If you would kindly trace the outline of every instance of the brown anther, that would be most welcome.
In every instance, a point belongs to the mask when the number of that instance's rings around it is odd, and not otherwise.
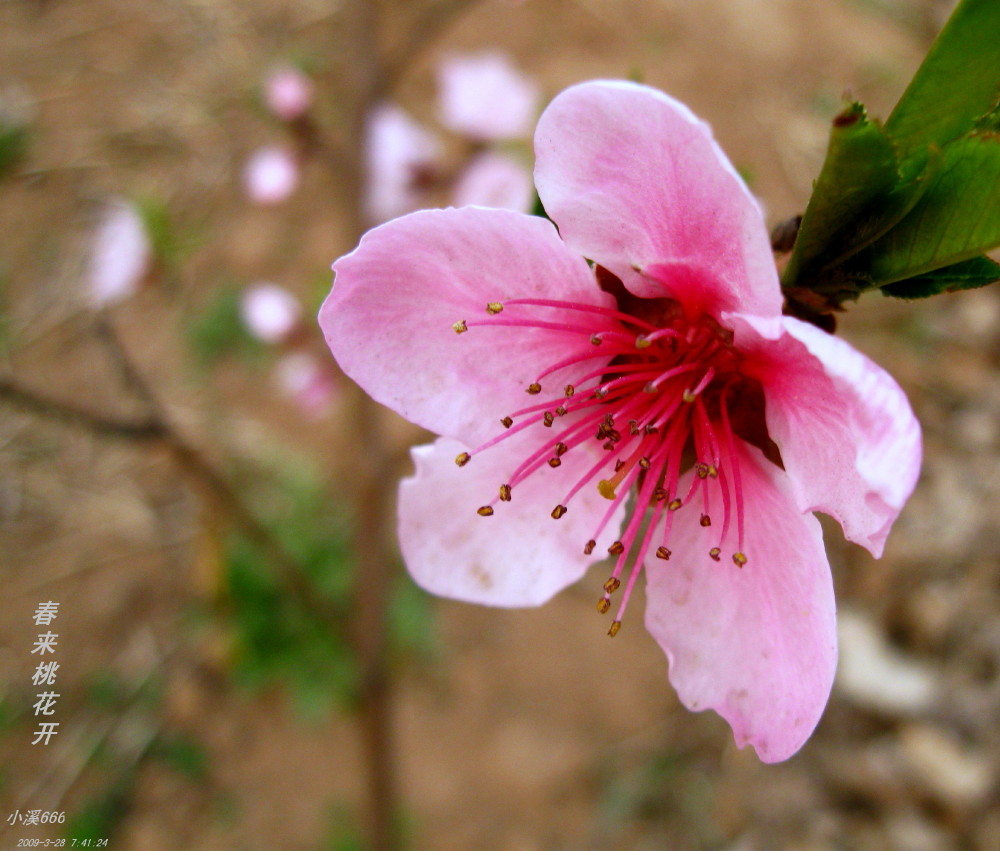
[[[588,555],[592,554],[596,546],[596,541],[592,539],[585,544],[584,550],[584,554]]]
[[[652,344],[645,335],[640,335],[636,336],[635,345],[636,349],[644,349],[650,347]]]
[[[709,466],[703,462],[699,462],[694,465],[694,469],[697,475],[701,479],[706,479],[709,474]]]
[[[478,514],[483,517],[487,517],[493,515],[494,509],[490,506],[486,505],[477,509]]]
[[[640,431],[637,420],[632,419],[628,421],[629,430],[630,434],[634,436],[639,434]]]
[[[565,443],[559,442],[555,448],[556,456],[562,456],[568,451],[568,447]]]
[[[615,441],[609,438],[602,446],[603,450],[612,451],[615,449]]]
[[[617,620],[612,622],[607,634],[611,637],[615,637],[618,633],[621,626],[621,622]]]
[[[552,510],[551,515],[552,518],[557,520],[564,516],[567,512],[567,507],[562,504],[558,505]]]
[[[615,577],[611,577],[603,584],[603,589],[609,594],[614,593],[620,586],[620,580]]]
[[[657,487],[659,488],[654,489],[652,496],[655,501],[662,501],[666,499],[667,493],[665,489],[661,487]]]
[[[748,561],[747,557],[744,553],[740,552],[735,552],[732,557],[733,562],[735,563],[737,567],[742,568]]]
[[[548,459],[548,465],[553,469],[558,467],[561,465],[561,461],[559,457],[555,457]]]
[[[602,339],[598,334],[594,333],[590,339],[591,344],[596,346],[602,344]]]
[[[609,440],[614,443],[620,442],[621,438],[621,433],[617,430],[613,428],[609,430],[607,435]]]
[[[506,428],[510,428],[513,424],[513,419],[509,416],[505,416],[500,420],[502,425]]]
[[[489,302],[486,307],[486,312],[490,315],[495,315],[503,311],[503,304],[499,302]]]
[[[655,555],[658,559],[664,560],[668,560],[671,556],[671,551],[664,546],[661,546],[657,548]]]
[[[602,440],[607,437],[608,427],[602,422],[599,426],[595,436],[597,440]]]
[[[610,600],[606,597],[602,597],[598,602],[597,609],[600,614],[605,614],[610,608]]]
[[[543,422],[545,427],[551,427],[554,422],[554,414],[550,412],[546,411],[543,416]]]
[[[529,385],[526,392],[532,395],[536,395],[540,393],[542,388],[538,382],[535,382]]]
[[[466,465],[471,459],[471,455],[467,452],[463,452],[456,456],[455,460],[456,466],[462,467]]]
[[[721,551],[719,547],[713,547],[709,552],[710,557],[716,562],[720,561],[720,555]]]
[[[693,403],[697,397],[690,389],[684,389],[682,396],[683,401],[687,403]]]
[[[615,423],[613,415],[611,413],[607,413],[604,418],[603,422],[606,424],[609,429],[613,427]]]
[[[567,413],[567,409],[564,405],[559,405],[555,410],[555,415],[560,417],[565,415]]]
[[[571,384],[567,384],[564,389],[564,393],[567,398],[572,397],[575,393],[575,387]]]
[[[617,473],[625,466],[625,462],[619,458],[615,463],[614,471]]]
[[[651,461],[649,457],[641,457],[638,463],[641,469],[645,470],[649,469],[651,465]]]
[[[608,395],[608,390],[603,387],[598,387],[594,393],[595,397],[602,399]]]
[[[618,540],[613,543],[608,549],[608,553],[612,555],[619,555],[623,553],[625,548],[622,541]]]
[[[499,488],[499,497],[501,501],[507,502],[511,502],[511,488],[510,484],[501,484]]]
[[[642,392],[649,394],[655,394],[659,392],[659,388],[651,381],[645,384]]]
[[[674,498],[669,502],[667,507],[671,511],[675,511],[682,507],[683,501],[679,498]]]
[[[452,325],[452,329],[458,334],[465,333],[468,329],[466,320],[460,320]]]
[[[647,435],[652,435],[658,433],[659,430],[657,426],[649,424],[651,425],[646,425],[644,430]]]
[[[711,517],[707,514],[702,514],[700,518],[700,525],[703,527],[707,527],[711,526]]]

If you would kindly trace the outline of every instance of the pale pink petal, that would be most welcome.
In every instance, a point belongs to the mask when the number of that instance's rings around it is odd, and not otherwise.
[[[246,163],[244,171],[244,184],[247,194],[252,201],[264,205],[277,204],[287,199],[299,185],[299,166],[292,151],[282,147],[265,147],[254,152]]]
[[[476,445],[496,435],[500,419],[531,402],[525,391],[542,369],[560,359],[562,351],[579,337],[559,331],[513,327],[473,327],[459,335],[451,327],[458,321],[486,319],[486,304],[516,297],[568,299],[592,305],[613,306],[612,298],[598,289],[586,261],[567,253],[550,221],[513,212],[468,207],[416,212],[369,231],[355,251],[334,263],[335,285],[320,312],[320,322],[329,345],[341,368],[375,399],[425,428]],[[594,332],[608,328],[610,320],[589,314],[583,320],[560,309],[533,308],[528,315],[550,321],[593,324]],[[562,369],[544,380],[560,388],[581,373]],[[497,319],[516,316],[513,307]]]
[[[743,548],[749,562],[739,569],[730,558],[737,546],[735,523],[722,547],[722,560],[716,563],[707,551],[718,544],[718,526],[700,527],[697,506],[685,506],[676,512],[669,547],[674,554],[668,562],[648,557],[646,626],[668,656],[670,679],[683,703],[691,710],[715,709],[732,727],[737,745],[752,744],[763,762],[777,762],[794,754],[812,733],[827,702],[836,668],[836,629],[833,587],[819,523],[813,515],[800,513],[785,474],[765,459],[759,451],[739,442],[745,509],[746,533]]]
[[[683,302],[690,309],[716,314],[723,309],[765,315],[781,313],[781,295],[767,233],[758,204],[714,140],[709,127],[694,116],[687,107],[655,89],[626,82],[593,82],[575,86],[558,95],[541,115],[535,135],[535,182],[547,214],[556,222],[569,247],[611,270],[636,294],[645,297],[670,296]]]
[[[529,213],[534,205],[534,190],[530,172],[514,158],[488,150],[471,160],[456,184],[453,195],[455,206],[474,205],[514,210]]]
[[[336,395],[336,381],[331,372],[313,356],[304,352],[292,352],[279,359],[275,365],[275,380],[280,390],[297,404],[308,416],[319,417],[324,413]]]
[[[265,82],[265,102],[270,111],[281,120],[292,121],[304,115],[312,105],[314,93],[314,86],[312,80],[300,70],[292,66],[283,66],[273,70],[268,76]]]
[[[446,57],[439,66],[440,106],[442,124],[452,130],[478,140],[494,140],[528,135],[535,117],[539,96],[537,85],[513,65],[507,56],[500,53],[488,52],[474,55],[454,55]]]
[[[748,359],[744,372],[758,378],[765,389],[768,432],[780,449],[799,510],[827,512],[841,523],[846,537],[880,557],[889,530],[916,484],[921,462],[921,430],[904,393],[890,375],[843,340],[789,316],[776,319],[730,316],[725,320],[736,332],[736,345]]]
[[[423,196],[421,186],[422,177],[436,170],[441,153],[441,144],[436,136],[412,118],[400,107],[392,103],[383,103],[372,110],[367,122],[365,148],[367,184],[364,202],[366,215],[371,222],[379,223],[412,211],[422,206]]]
[[[243,321],[252,335],[263,342],[270,344],[278,343],[288,336],[298,323],[301,316],[301,306],[297,298],[284,288],[272,283],[260,283],[249,288],[242,294],[240,308]]]
[[[572,500],[567,514],[556,521],[549,514],[564,497],[569,488],[595,460],[594,451],[582,445],[564,455],[562,466],[554,470],[543,464],[543,469],[512,489],[512,501],[497,504],[493,517],[479,517],[477,508],[492,501],[511,472],[538,444],[537,435],[517,434],[459,468],[454,458],[469,447],[453,439],[440,438],[433,444],[413,448],[416,475],[401,482],[399,494],[399,537],[404,560],[415,581],[429,592],[470,602],[502,606],[529,606],[542,604],[557,592],[581,578],[590,563],[605,557],[625,511],[622,506],[603,532],[593,556],[584,556],[583,549],[608,504],[593,488],[585,488]]]
[[[90,303],[95,307],[108,306],[118,302],[134,293],[150,270],[153,254],[147,229],[137,209],[129,202],[118,200],[109,205],[94,235],[88,271],[88,286]]]

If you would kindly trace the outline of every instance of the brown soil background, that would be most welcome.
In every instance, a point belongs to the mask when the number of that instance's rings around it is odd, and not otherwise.
[[[596,575],[536,611],[499,611],[435,601],[439,653],[433,662],[398,671],[394,719],[408,836],[415,849],[901,849],[1000,849],[1000,533],[1000,298],[981,290],[911,306],[870,295],[845,316],[841,333],[892,371],[910,395],[925,429],[926,459],[921,481],[878,563],[827,527],[840,608],[871,627],[900,656],[880,678],[888,692],[915,670],[933,689],[928,701],[887,705],[874,693],[839,681],[818,731],[798,756],[776,767],[734,748],[719,718],[684,712],[666,681],[664,659],[636,616],[611,643],[593,610]],[[0,185],[0,261],[15,344],[2,355],[5,371],[57,398],[124,416],[134,408],[96,342],[80,287],[86,242],[98,202],[110,195],[148,193],[166,199],[175,218],[197,225],[199,238],[174,288],[154,286],[116,310],[111,321],[176,423],[210,454],[251,455],[290,441],[343,476],[354,444],[335,418],[309,423],[255,374],[232,362],[197,384],[185,368],[177,331],[179,318],[222,280],[274,279],[306,297],[334,258],[351,247],[341,189],[318,162],[309,166],[305,188],[280,209],[255,209],[242,198],[238,174],[247,152],[281,133],[254,103],[259,79],[274,60],[301,54],[315,64],[321,125],[336,128],[345,14],[336,0],[179,0],[169,3],[116,0],[7,0],[0,4],[0,84],[19,83],[37,102],[36,137],[25,165]],[[190,626],[189,608],[211,592],[200,503],[161,456],[0,407],[0,669],[4,701],[30,707],[34,608],[41,600],[60,600],[61,734],[49,748],[33,747],[27,719],[1,734],[0,816],[27,808],[76,810],[99,787],[110,767],[80,758],[96,735],[126,756],[156,731],[181,732],[200,742],[208,755],[206,779],[196,781],[144,759],[127,813],[109,846],[130,851],[324,848],[337,828],[333,809],[360,811],[364,769],[355,722],[347,714],[304,723],[279,691],[251,695],[228,680],[222,631]],[[445,50],[504,49],[551,94],[578,80],[634,74],[682,99],[712,124],[722,145],[763,199],[771,224],[802,210],[823,155],[828,124],[845,90],[886,116],[949,10],[933,0],[529,0],[520,4],[481,0],[408,68],[398,99],[420,118],[433,120],[433,62]],[[104,721],[84,697],[84,684],[109,669],[139,684],[153,674],[163,682],[162,700],[152,709]],[[412,4],[387,3],[386,42],[405,35]],[[0,823],[2,847],[50,833]],[[393,432],[401,444],[420,436],[400,424]]]

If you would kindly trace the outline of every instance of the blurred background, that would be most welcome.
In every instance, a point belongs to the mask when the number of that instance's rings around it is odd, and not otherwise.
[[[408,581],[395,553],[392,494],[421,432],[363,400],[332,362],[312,317],[330,286],[330,262],[353,247],[363,229],[416,207],[479,202],[532,210],[530,129],[547,100],[568,84],[596,77],[635,78],[669,91],[706,120],[775,223],[802,211],[825,150],[828,126],[846,92],[885,117],[954,4],[940,0],[381,0],[128,0],[4,0],[0,5],[0,807],[2,848],[25,838],[105,839],[115,849],[502,849],[995,849],[1000,847],[1000,336],[1000,300],[994,287],[908,305],[869,295],[842,318],[841,333],[893,373],[908,392],[926,431],[924,474],[879,563],[826,526],[840,609],[841,665],[831,702],[812,740],[788,763],[767,767],[736,747],[720,718],[683,711],[667,682],[664,656],[636,619],[611,643],[592,607],[601,571],[536,611],[491,610],[428,598]],[[53,684],[35,684],[38,634],[57,633]],[[62,825],[24,824],[30,811],[66,813]],[[60,604],[51,625],[35,625],[34,612],[47,600]],[[44,688],[59,694],[50,716],[35,715]],[[48,743],[32,744],[40,721],[60,724]]]

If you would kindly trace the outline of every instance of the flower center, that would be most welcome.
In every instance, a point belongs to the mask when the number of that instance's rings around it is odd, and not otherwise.
[[[602,615],[610,610],[614,593],[625,586],[608,635],[616,636],[636,581],[649,552],[664,561],[671,559],[669,544],[675,513],[681,511],[699,512],[699,525],[717,531],[707,554],[718,563],[731,527],[735,524],[737,549],[729,555],[738,569],[748,562],[744,549],[744,498],[735,435],[759,444],[770,455],[763,418],[763,396],[758,385],[740,372],[740,357],[732,345],[732,334],[707,315],[687,318],[676,302],[664,299],[619,299],[619,309],[550,299],[520,298],[487,304],[485,318],[457,321],[452,328],[461,335],[473,328],[540,328],[566,334],[568,343],[559,349],[562,357],[541,371],[525,392],[542,399],[500,419],[505,430],[481,446],[456,458],[459,467],[513,434],[532,428],[539,430],[538,448],[512,470],[492,501],[478,508],[478,515],[490,517],[500,502],[511,502],[519,485],[546,465],[558,469],[566,453],[596,440],[601,456],[581,477],[568,479],[565,497],[550,512],[556,521],[571,509],[574,497],[585,487],[595,487],[610,503],[583,549],[590,556],[600,535],[625,500],[634,495],[633,507],[619,537],[607,551],[616,559],[597,606]],[[575,383],[551,388],[545,378],[571,367],[580,371]],[[691,481],[681,490],[681,475],[692,469]],[[553,322],[553,307],[562,315]]]

